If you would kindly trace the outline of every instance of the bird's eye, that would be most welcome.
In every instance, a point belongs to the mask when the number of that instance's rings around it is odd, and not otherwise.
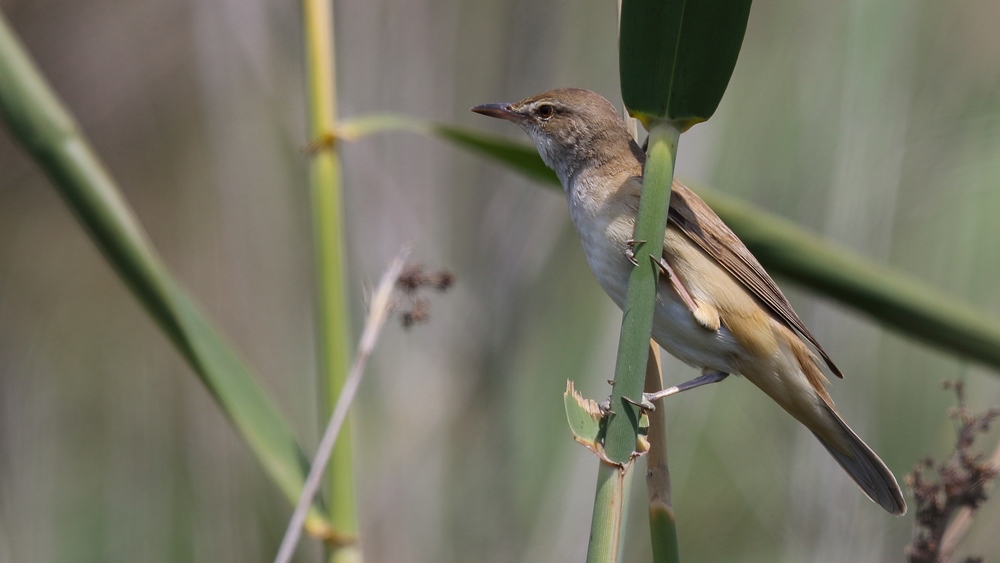
[[[543,104],[538,106],[536,111],[539,117],[544,120],[547,120],[553,117],[556,112],[555,108],[549,104]]]

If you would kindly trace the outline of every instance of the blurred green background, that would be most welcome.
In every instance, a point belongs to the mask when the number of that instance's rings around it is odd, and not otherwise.
[[[613,369],[620,315],[591,277],[559,194],[436,140],[395,132],[344,146],[351,300],[360,320],[366,285],[406,241],[425,265],[453,270],[459,285],[433,302],[431,324],[409,331],[388,327],[354,411],[363,542],[370,561],[580,561],[585,555],[596,471],[594,457],[569,439],[560,399],[568,377],[589,397],[603,398]],[[292,510],[175,351],[102,259],[41,173],[5,133],[0,133],[0,562],[270,561]],[[0,0],[0,7],[103,156],[166,261],[242,352],[311,452],[317,437],[311,230],[307,188],[299,6],[293,2]],[[682,137],[678,176],[748,199],[867,257],[900,269],[1000,318],[1000,64],[1000,4],[989,0],[854,0],[842,3],[758,0],[753,9],[741,59],[717,116]],[[810,435],[741,378],[669,401],[670,457],[682,555],[685,561],[901,561],[913,516],[892,519],[865,498]],[[469,113],[472,104],[516,99],[554,86],[585,86],[618,100],[614,2],[455,0],[345,0],[336,4],[340,110],[345,117],[390,110],[520,137],[515,129]],[[943,379],[963,379],[974,409],[1000,404],[997,374],[884,331],[860,315],[784,283],[797,310],[848,376],[830,387],[841,413],[901,478],[923,455],[946,456],[954,442]],[[961,552],[998,555],[1000,500],[983,508]],[[649,560],[641,486],[632,518],[630,562]],[[665,377],[674,383],[693,376],[693,369],[667,360]],[[298,560],[319,561],[317,542],[306,540]]]

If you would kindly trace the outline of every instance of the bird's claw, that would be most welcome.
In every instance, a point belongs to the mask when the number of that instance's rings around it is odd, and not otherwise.
[[[628,397],[623,397],[623,400],[645,411],[655,411],[655,406],[650,398],[650,394],[644,392],[640,401],[635,401]]]
[[[610,416],[616,414],[611,408],[611,398],[610,396],[600,403],[598,407],[601,413],[604,417]]]
[[[634,267],[639,265],[635,257],[635,246],[646,242],[641,240],[630,239],[626,241],[626,245],[625,256]]]

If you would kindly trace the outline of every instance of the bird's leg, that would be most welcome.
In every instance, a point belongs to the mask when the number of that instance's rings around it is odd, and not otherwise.
[[[705,385],[719,382],[725,379],[729,374],[721,371],[708,369],[706,368],[701,375],[695,378],[677,385],[652,393],[644,393],[641,403],[632,403],[641,408],[648,410],[655,410],[654,401],[688,390]]]
[[[666,275],[674,289],[684,304],[688,307],[698,324],[707,330],[714,332],[718,330],[721,324],[721,320],[718,310],[712,305],[705,303],[696,303],[687,290],[666,259],[662,257],[658,258],[650,256],[652,259],[658,263],[662,273]]]

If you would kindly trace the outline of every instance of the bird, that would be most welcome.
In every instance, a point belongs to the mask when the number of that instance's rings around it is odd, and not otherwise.
[[[702,199],[681,183],[674,180],[661,256],[654,256],[662,274],[657,288],[652,337],[660,347],[680,360],[702,370],[699,377],[661,391],[653,399],[724,380],[730,374],[742,375],[814,434],[831,455],[872,501],[894,515],[904,515],[907,507],[897,481],[890,470],[841,418],[826,387],[829,382],[819,364],[824,364],[837,378],[844,376],[792,308],[780,289],[743,243]],[[623,309],[630,270],[635,264],[633,237],[646,155],[627,129],[613,104],[597,93],[585,89],[565,88],[544,92],[513,103],[492,103],[475,106],[471,111],[515,123],[530,137],[543,161],[558,175],[568,201],[570,216],[580,238],[589,267],[606,293]]]

